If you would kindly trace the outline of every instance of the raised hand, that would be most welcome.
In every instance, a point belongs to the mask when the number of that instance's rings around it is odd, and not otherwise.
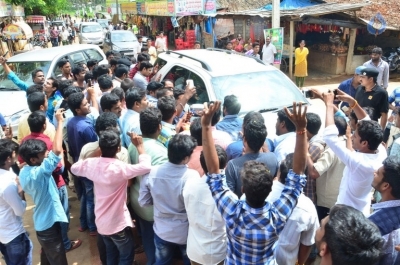
[[[60,108],[56,111],[55,116],[58,123],[65,121],[64,120],[64,116],[65,110],[62,108]]]
[[[139,145],[143,145],[143,140],[141,136],[136,134],[136,133],[131,132],[127,132],[127,134],[130,138],[133,145],[134,144],[137,148]]]
[[[300,101],[299,103],[293,102],[293,112],[292,112],[288,109],[285,107],[284,109],[288,118],[292,121],[295,126],[297,131],[305,130],[306,128],[307,123],[306,114],[307,110],[307,106],[304,106],[304,108],[302,108],[302,104]]]
[[[201,118],[201,122],[202,126],[210,126],[213,115],[219,110],[221,105],[221,101],[210,102],[210,106],[208,106],[207,102],[204,103],[204,107],[203,114]]]
[[[350,106],[354,105],[355,101],[355,99],[349,95],[342,91],[338,89],[336,90],[337,92],[337,96],[336,96],[338,100],[348,103],[349,103]]]

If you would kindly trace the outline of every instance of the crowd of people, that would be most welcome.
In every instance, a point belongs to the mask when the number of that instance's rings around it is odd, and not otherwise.
[[[358,67],[353,78],[339,89],[322,93],[318,90],[312,90],[314,98],[322,100],[327,107],[324,127],[318,113],[311,113],[299,103],[294,103],[292,108],[277,111],[275,139],[268,138],[265,120],[259,112],[248,112],[243,119],[239,116],[241,105],[236,95],[228,95],[223,100],[205,103],[203,111],[192,113],[187,103],[197,94],[193,83],[178,84],[176,79],[161,79],[152,63],[149,50],[138,53],[136,65],[113,51],[107,52],[108,65],[99,65],[92,60],[72,68],[68,60],[59,60],[60,76],[46,79],[43,70],[37,68],[32,74],[33,85],[24,84],[7,65],[6,59],[0,56],[0,62],[9,78],[26,92],[30,113],[20,118],[17,142],[12,139],[12,130],[1,123],[4,137],[0,141],[0,250],[7,264],[32,264],[32,244],[22,222],[26,207],[25,193],[32,197],[35,207],[33,218],[36,235],[41,247],[41,264],[68,265],[66,253],[81,247],[82,240],[71,240],[68,235],[69,225],[69,210],[68,193],[75,192],[80,202],[79,231],[96,238],[102,264],[132,264],[135,258],[134,226],[138,230],[148,264],[171,264],[178,251],[184,264],[309,264],[319,255],[322,265],[352,264],[357,265],[400,264],[400,253],[395,249],[400,247],[400,160],[398,132],[391,128],[400,128],[400,98],[397,92],[389,97],[379,81],[379,71],[369,66]],[[386,128],[386,120],[389,107],[393,110],[393,127]],[[356,92],[349,90],[353,84],[358,84]]]

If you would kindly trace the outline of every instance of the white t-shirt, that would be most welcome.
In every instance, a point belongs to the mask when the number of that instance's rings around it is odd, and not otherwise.
[[[267,64],[273,64],[274,62],[274,54],[278,53],[277,52],[276,47],[271,43],[267,46],[264,44],[262,52],[263,54],[263,58],[262,60]]]
[[[158,52],[161,52],[166,51],[166,41],[164,37],[162,38],[157,38],[155,42],[155,45]]]
[[[61,35],[62,41],[67,41],[68,40],[68,36],[70,35],[69,31],[67,29],[63,31],[62,31]]]

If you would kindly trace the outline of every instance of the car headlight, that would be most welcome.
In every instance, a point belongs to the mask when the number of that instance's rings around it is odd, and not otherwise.
[[[115,45],[113,45],[112,48],[112,50],[116,51],[120,51],[121,49],[121,48]]]

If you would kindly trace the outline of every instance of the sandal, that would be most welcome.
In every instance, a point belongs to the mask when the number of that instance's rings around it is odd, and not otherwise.
[[[90,231],[89,234],[91,236],[97,236],[97,230],[93,231]]]
[[[71,241],[71,248],[65,251],[67,252],[71,251],[79,247],[80,245],[81,247],[82,241],[78,239],[74,241]]]
[[[79,227],[78,231],[80,232],[84,232],[88,229],[86,228],[85,228]]]

